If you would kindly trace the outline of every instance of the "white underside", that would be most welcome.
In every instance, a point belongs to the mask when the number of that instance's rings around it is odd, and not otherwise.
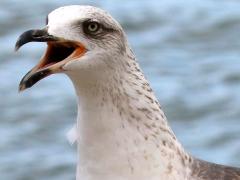
[[[182,165],[178,157],[173,155],[175,152],[167,147],[163,147],[157,150],[155,141],[146,141],[133,125],[123,120],[116,108],[113,108],[113,104],[106,102],[102,107],[100,104],[100,98],[91,96],[85,98],[81,98],[81,102],[78,106],[78,116],[77,125],[70,131],[69,135],[71,143],[77,140],[78,148],[78,157],[77,180],[157,180],[161,179],[166,180],[186,180],[186,170],[182,171]],[[170,171],[168,166],[174,166]],[[146,127],[140,127],[143,129]]]
[[[151,174],[151,176],[147,175],[145,171],[147,170],[145,169],[143,169],[141,170],[142,174],[138,174],[130,173],[127,175],[119,175],[108,173],[103,174],[99,173],[88,172],[88,170],[84,166],[86,165],[78,165],[77,168],[77,180],[97,180],[101,179],[108,180],[151,180],[157,180],[161,179],[164,180],[185,180],[188,178],[179,179],[179,177],[176,172],[175,176],[174,178],[172,172],[170,177],[168,173],[162,174],[160,176],[160,171],[158,172],[154,172],[157,174]],[[69,131],[67,134],[67,138],[70,144],[72,145],[75,143],[76,143],[78,136],[77,125],[75,124]],[[119,156],[116,160],[116,163],[119,162],[119,158],[120,160]],[[149,173],[150,168],[146,171]],[[101,171],[101,167],[97,170]],[[92,162],[92,164],[95,164],[95,162]],[[129,163],[128,165],[125,166],[129,166]]]

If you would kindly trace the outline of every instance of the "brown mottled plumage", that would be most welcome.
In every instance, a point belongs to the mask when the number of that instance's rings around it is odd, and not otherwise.
[[[193,163],[191,167],[192,171],[192,178],[198,180],[240,180],[240,168],[231,167],[229,166],[225,166],[217,164],[207,162],[202,160],[194,159]]]

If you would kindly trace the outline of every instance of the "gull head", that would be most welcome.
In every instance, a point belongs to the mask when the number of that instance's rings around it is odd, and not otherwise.
[[[19,90],[21,91],[31,87],[40,80],[52,74],[59,73],[64,73],[69,75],[80,74],[84,74],[84,76],[101,76],[101,74],[111,67],[118,66],[116,65],[122,63],[115,60],[126,53],[126,39],[123,31],[120,25],[105,11],[96,7],[88,6],[73,5],[59,8],[51,12],[47,17],[46,26],[41,29],[34,29],[24,32],[19,38],[16,43],[15,49],[18,50],[23,45],[30,42],[45,42],[47,45],[46,51],[37,65],[30,70],[22,79],[19,86]]]

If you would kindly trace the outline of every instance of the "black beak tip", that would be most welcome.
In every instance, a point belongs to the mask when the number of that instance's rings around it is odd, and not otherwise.
[[[45,29],[39,29],[41,30],[35,29],[31,29],[33,30],[29,30],[21,34],[18,39],[15,45],[15,51],[16,51],[22,46],[27,43],[32,42],[40,42],[55,41],[56,39],[56,38],[48,34],[47,30]]]
[[[27,73],[22,79],[20,82],[18,90],[20,92],[24,91],[26,89],[30,88],[39,81],[44,78],[52,74],[51,70],[47,69],[39,71],[38,72],[32,73],[32,70]]]
[[[27,77],[29,76],[29,72],[28,74],[26,74],[20,82],[19,84],[18,91],[20,94],[22,92],[33,85],[34,84],[30,83],[32,81],[29,81]]]
[[[28,88],[23,84],[19,84],[18,92],[20,93],[24,91],[24,90]]]
[[[17,51],[19,50],[22,45],[26,44],[27,43],[23,41],[26,39],[24,39],[20,36],[16,42],[15,45],[14,50]]]
[[[32,41],[33,40],[32,35],[34,31],[35,30],[30,30],[28,31],[27,31],[23,33],[19,36],[17,41],[15,45],[15,51],[16,51],[23,45],[27,43]]]
[[[16,51],[14,52],[18,51],[21,46],[21,38],[20,37],[22,36],[20,36],[15,44],[14,50]]]
[[[18,41],[17,42],[15,45],[14,51],[17,52],[18,51],[20,47]]]

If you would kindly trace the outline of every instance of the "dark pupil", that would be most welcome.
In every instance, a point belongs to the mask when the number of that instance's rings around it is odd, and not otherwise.
[[[95,24],[90,24],[90,29],[89,27],[90,31],[96,31],[97,29],[97,25]]]

